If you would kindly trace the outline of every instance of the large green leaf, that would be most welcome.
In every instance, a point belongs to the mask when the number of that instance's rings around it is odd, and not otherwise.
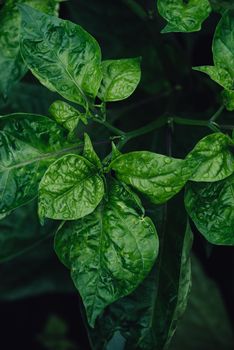
[[[88,108],[89,98],[93,99],[97,94],[102,77],[101,66],[101,54],[99,46],[95,39],[78,25],[68,21],[44,14],[22,4],[20,8],[22,16],[21,37],[21,53],[27,65],[35,76],[39,79],[41,83],[51,90],[56,91],[65,98],[82,105]]]
[[[6,0],[5,4],[0,13],[0,68],[1,66],[0,75],[0,95],[6,97],[13,84],[20,80],[27,70],[26,66],[22,59],[20,52],[20,15],[16,4],[26,4],[46,13],[56,15],[58,12],[58,5],[61,0]]]
[[[99,169],[85,158],[81,156],[73,154],[68,154],[59,159],[49,166],[40,183],[39,190],[39,212],[41,217],[47,217],[52,219],[65,220],[75,220],[80,218],[93,212],[101,200],[104,194],[104,185],[102,177],[98,174]]]
[[[186,158],[187,163],[188,162],[187,166],[193,168],[193,174],[190,179],[193,181],[202,181],[209,182],[221,180],[231,175],[234,171],[234,157],[231,151],[231,146],[233,147],[234,144],[232,139],[227,135],[220,133],[215,133],[205,137],[199,141],[192,151],[190,152]]]
[[[211,78],[226,89],[230,90],[234,90],[234,41],[233,37],[234,29],[234,10],[229,10],[224,13],[219,23],[218,24],[214,35],[212,47],[213,53],[214,66],[196,67],[194,68],[208,74]]]
[[[41,178],[49,165],[62,151],[65,134],[64,129],[60,128],[54,121],[46,117],[32,114],[13,114],[0,117],[0,199],[0,214],[6,213],[32,199],[37,196],[38,184]]]
[[[227,245],[234,245],[234,175],[222,181],[211,183],[197,183],[199,184],[190,183],[187,187],[185,198],[185,203],[187,211],[194,222],[198,229],[205,237],[208,241],[214,244]]]
[[[210,4],[208,0],[186,0],[188,1],[180,0],[158,0],[157,4],[159,12],[168,22],[167,26],[163,29],[163,33],[174,32],[189,32],[200,31],[202,23],[209,15],[211,11]]]
[[[112,180],[108,192],[108,199],[101,204],[92,214],[78,221],[70,222],[66,222],[57,233],[55,241],[55,249],[62,262],[71,268],[71,276],[82,297],[85,306],[89,324],[93,327],[97,317],[104,309],[108,305],[112,303],[116,300],[132,292],[146,276],[150,272],[158,252],[158,240],[155,228],[152,222],[148,217],[144,217],[141,206],[139,206],[139,198],[136,202],[136,196],[128,189],[116,180]]]
[[[190,253],[192,238],[190,227],[185,224],[181,218],[180,207],[177,202],[170,203],[170,208],[164,210],[164,220],[159,230],[160,240],[160,248],[159,255],[153,270],[140,286],[130,295],[120,300],[108,307],[102,316],[98,318],[95,330],[89,329],[93,349],[102,350],[107,350],[112,349],[113,339],[117,336],[120,345],[115,348],[120,350],[130,350],[134,349],[143,350],[160,350],[167,347],[174,333],[177,322],[185,310],[186,305],[191,283],[190,260]]]
[[[168,350],[180,350],[184,349],[189,350],[196,350],[200,349],[213,350],[215,349],[230,350],[234,349],[234,336],[233,331],[222,296],[215,282],[206,275],[199,261],[193,255],[192,260],[192,287],[187,308],[183,317],[179,323],[176,333]]]
[[[141,75],[140,62],[140,58],[128,58],[130,59],[107,60],[102,62],[103,75],[103,79],[100,87],[99,94],[99,98],[104,101],[117,101],[122,100],[128,97],[133,93],[140,81]]]
[[[116,173],[118,179],[132,186],[146,195],[152,200],[152,202],[157,204],[165,202],[178,193],[185,184],[191,174],[191,170],[183,160],[173,158],[146,151],[136,151],[119,156],[112,162],[110,166]]]

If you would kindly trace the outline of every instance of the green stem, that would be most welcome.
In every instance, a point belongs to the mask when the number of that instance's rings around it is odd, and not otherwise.
[[[108,122],[97,118],[93,118],[94,121],[102,125],[112,132],[114,134],[119,136],[124,137],[126,133],[118,128],[117,128],[113,126],[109,123]]]
[[[223,105],[221,106],[220,107],[214,114],[210,119],[210,121],[211,123],[216,121],[219,117],[223,111],[225,107]]]
[[[144,10],[141,5],[139,5],[136,1],[132,0],[122,0],[123,3],[129,7],[132,11],[134,13],[141,19],[143,20],[147,20],[147,15],[145,11]]]

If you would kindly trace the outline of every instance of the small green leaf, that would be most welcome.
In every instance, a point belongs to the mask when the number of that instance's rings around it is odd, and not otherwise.
[[[186,0],[188,1],[180,0],[158,0],[157,2],[158,10],[161,16],[165,18],[168,22],[167,26],[163,29],[162,33],[175,32],[189,32],[200,31],[202,23],[209,15],[211,11],[211,7],[208,0]]]
[[[96,166],[96,167],[101,169],[102,168],[102,164],[99,158],[93,148],[92,143],[88,134],[85,133],[84,136],[84,146],[83,157],[87,159],[91,163]]]
[[[168,200],[181,190],[190,176],[192,171],[183,160],[177,159],[154,153],[146,151],[138,151],[121,155],[114,160],[110,165],[110,166],[116,173],[117,178],[127,184],[132,186],[149,197],[153,203],[158,204],[166,202]]]
[[[6,0],[4,6],[0,12],[0,68],[1,66],[0,75],[0,95],[7,96],[9,91],[15,83],[19,81],[27,71],[27,67],[23,61],[20,52],[20,16],[19,11],[16,5],[19,4],[27,4],[41,11],[51,14],[57,15],[60,0]]]
[[[65,134],[65,130],[49,118],[42,116],[30,114],[13,114],[0,117],[0,199],[0,214],[6,213],[31,200],[37,196],[38,184],[47,168],[56,158],[64,145]]]
[[[230,90],[223,90],[222,95],[223,102],[225,106],[228,111],[233,111],[234,109],[234,91]]]
[[[158,240],[156,231],[152,222],[148,217],[144,217],[141,209],[135,199],[130,190],[128,190],[117,181],[112,180],[108,192],[108,200],[104,202],[91,214],[80,220],[72,222],[66,222],[57,233],[55,239],[55,249],[62,262],[71,267],[71,275],[74,282],[80,293],[84,303],[89,323],[93,327],[96,319],[99,314],[103,312],[104,308],[118,299],[132,292],[142,281],[150,271],[152,267],[158,252]]]
[[[76,128],[81,118],[82,121],[86,120],[85,119],[85,114],[82,113],[67,103],[63,101],[58,100],[58,101],[53,102],[49,109],[49,112],[51,116],[55,119],[57,123],[62,125],[65,128],[71,132],[73,132]]]
[[[101,66],[101,53],[99,45],[94,38],[79,26],[69,21],[59,19],[55,17],[44,14],[24,5],[19,5],[22,16],[21,37],[21,53],[25,61],[32,72],[40,81],[44,85],[49,89],[57,92],[62,96],[70,101],[75,102],[84,106],[88,109],[89,99],[93,99],[96,97],[102,77]]]
[[[221,180],[231,175],[234,171],[234,157],[231,151],[230,147],[234,144],[231,138],[227,135],[220,133],[215,133],[205,137],[199,141],[192,151],[187,155],[186,160],[188,162],[187,166],[193,169],[193,174],[190,178],[190,180],[195,181],[200,181],[211,182]]]
[[[187,187],[185,199],[186,210],[194,222],[198,229],[208,241],[214,244],[227,245],[234,245],[234,175],[224,180],[213,183],[190,183]]]
[[[98,169],[86,159],[78,155],[72,154],[68,154],[59,159],[49,166],[40,183],[39,190],[39,211],[40,217],[47,217],[52,219],[65,220],[73,220],[78,219],[93,212],[101,200],[104,194],[104,184],[102,179],[98,173]]]
[[[196,67],[196,70],[200,70],[210,75],[211,79],[212,79],[226,89],[230,90],[234,90],[234,41],[233,37],[234,31],[234,10],[229,10],[224,12],[224,13],[216,28],[215,34],[214,35],[212,47],[213,53],[214,67]]]
[[[211,79],[216,82],[220,85],[224,87],[226,89],[233,89],[234,85],[234,83],[233,79],[229,73],[226,69],[218,66],[201,66],[197,67],[193,67],[194,70],[199,71],[205,73],[210,76]]]
[[[140,62],[140,58],[128,58],[130,59],[107,60],[102,62],[103,78],[98,95],[101,100],[106,102],[111,101],[117,101],[125,99],[131,95],[135,90],[140,81],[141,75]]]

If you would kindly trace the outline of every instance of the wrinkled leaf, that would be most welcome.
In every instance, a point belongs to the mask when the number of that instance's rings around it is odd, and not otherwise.
[[[0,214],[3,214],[23,204],[37,196],[38,184],[40,180],[50,163],[54,161],[62,149],[65,134],[64,129],[60,128],[54,121],[46,117],[32,114],[13,114],[0,117],[0,199]]]
[[[98,168],[101,168],[102,166],[102,164],[99,158],[93,148],[93,146],[89,136],[86,132],[84,135],[84,144],[83,157],[87,159],[87,160]]]
[[[228,111],[233,111],[234,109],[234,91],[228,90],[223,90],[222,95],[223,102],[225,106]]]
[[[193,174],[189,180],[196,181],[203,181],[208,182],[221,180],[231,175],[234,171],[234,157],[231,151],[231,145],[233,148],[233,142],[231,138],[227,135],[220,133],[214,133],[207,136],[200,140],[194,148],[188,155],[186,159],[188,163],[187,166],[193,168]]]
[[[224,180],[213,183],[190,183],[187,187],[185,198],[185,203],[187,211],[198,229],[205,237],[208,241],[214,244],[227,245],[234,245],[234,175]]]
[[[9,91],[14,84],[21,79],[26,72],[27,68],[21,57],[20,50],[20,16],[19,11],[16,5],[20,3],[29,5],[39,10],[55,16],[58,12],[58,8],[60,0],[6,0],[5,4],[0,13],[0,64],[1,68],[0,75],[0,95],[6,97]]]
[[[49,166],[40,183],[39,190],[39,213],[42,218],[46,217],[48,218],[62,220],[73,220],[78,219],[93,212],[101,200],[104,194],[104,184],[102,178],[98,173],[98,169],[86,159],[81,156],[73,154],[68,154],[59,159]]]
[[[98,96],[103,101],[117,101],[125,99],[133,93],[140,81],[141,75],[140,62],[140,58],[128,58],[130,59],[107,60],[102,62],[103,78],[100,88]]]
[[[191,174],[191,169],[187,167],[185,162],[183,160],[177,159],[154,153],[146,151],[136,151],[119,156],[112,162],[110,166],[116,173],[118,179],[135,188],[149,197],[154,204],[159,204],[167,201],[182,189]]]
[[[168,345],[173,334],[178,320],[184,312],[186,305],[191,283],[190,260],[189,256],[191,247],[192,239],[190,228],[181,219],[181,213],[177,202],[171,205],[168,212],[168,216],[164,218],[165,222],[161,226],[159,231],[160,239],[160,248],[159,255],[153,270],[140,286],[130,295],[116,302],[107,308],[102,316],[98,318],[95,330],[89,329],[92,348],[98,350],[109,350],[116,336],[121,340],[121,347],[116,349],[133,350],[133,349],[146,350],[159,350],[163,349]]]
[[[78,25],[68,21],[44,14],[22,4],[20,8],[22,16],[21,37],[21,53],[27,65],[40,82],[52,91],[56,91],[65,98],[82,105],[88,108],[89,98],[93,99],[97,94],[102,77],[101,66],[101,54],[99,46],[95,39]]]
[[[58,124],[60,124],[69,131],[72,132],[75,130],[80,120],[85,121],[86,124],[86,119],[83,113],[82,113],[67,103],[63,101],[58,100],[58,101],[53,102],[49,109],[49,112],[51,116],[55,119]]]
[[[186,0],[188,1],[180,0],[158,0],[157,2],[158,10],[161,16],[165,18],[168,22],[168,23],[162,32],[164,33],[173,32],[189,32],[200,31],[202,23],[209,15],[211,11],[210,4],[208,0]]]
[[[132,292],[146,276],[151,269],[157,255],[158,249],[158,240],[155,228],[152,222],[148,217],[144,217],[142,210],[132,193],[124,187],[121,183],[112,180],[111,184],[108,191],[108,200],[104,202],[90,215],[78,221],[70,222],[65,223],[57,233],[55,240],[55,249],[62,262],[71,268],[71,276],[82,297],[86,310],[88,320],[92,328],[97,317],[104,309],[108,305],[112,303],[116,300]]]

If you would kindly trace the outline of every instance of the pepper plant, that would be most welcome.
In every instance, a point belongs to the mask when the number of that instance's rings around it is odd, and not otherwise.
[[[30,0],[7,0],[1,11],[0,62],[4,77],[0,82],[0,92],[6,99],[13,87],[29,70],[44,87],[57,94],[46,115],[20,112],[0,116],[0,153],[0,215],[3,220],[15,210],[37,198],[40,223],[46,228],[55,219],[57,226],[54,241],[54,249],[60,260],[70,271],[71,277],[81,297],[84,308],[84,316],[93,349],[109,349],[108,342],[118,329],[125,341],[124,349],[163,349],[168,347],[178,320],[185,310],[191,284],[190,259],[192,236],[191,223],[209,243],[217,245],[234,245],[234,165],[232,125],[221,125],[218,121],[225,109],[234,111],[234,12],[232,3],[203,0],[173,1],[158,0],[154,7],[167,22],[160,36],[173,32],[198,32],[213,9],[220,11],[221,15],[214,34],[212,47],[214,64],[192,67],[197,71],[205,73],[223,89],[218,110],[207,119],[199,119],[179,117],[167,112],[144,126],[128,131],[118,128],[113,119],[109,118],[108,107],[128,98],[137,90],[141,79],[141,57],[103,59],[101,49],[96,39],[78,24],[57,17],[59,0],[34,1]],[[207,133],[188,148],[183,158],[172,156],[171,134],[175,127],[204,127]],[[137,145],[137,138],[163,128],[167,130],[166,151],[162,154],[156,150],[139,149],[135,146],[126,153],[125,148],[128,143]],[[125,1],[141,18],[147,15],[138,3]],[[100,157],[96,149],[102,142],[108,145],[108,152]],[[104,142],[98,130],[99,125],[110,134]],[[11,245],[6,254],[5,248],[0,254],[3,260],[12,255]],[[174,232],[163,217],[175,218]],[[176,226],[183,216],[184,231],[176,232]],[[24,250],[24,241],[18,250]],[[95,135],[94,142],[90,134]]]

